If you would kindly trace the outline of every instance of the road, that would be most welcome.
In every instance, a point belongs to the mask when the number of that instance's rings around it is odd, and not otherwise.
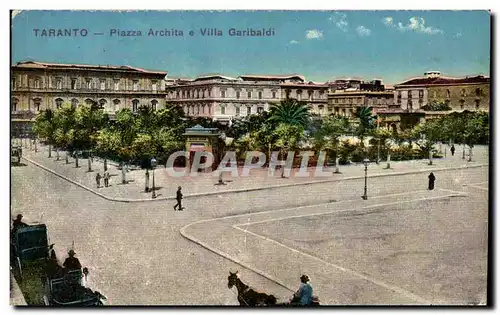
[[[226,288],[229,270],[238,270],[242,279],[256,289],[284,298],[291,295],[290,289],[298,288],[299,281],[294,282],[294,277],[302,270],[288,269],[289,274],[278,275],[279,266],[265,273],[275,273],[274,282],[183,237],[180,233],[181,228],[196,222],[239,214],[245,214],[291,208],[324,204],[328,207],[334,204],[347,208],[360,206],[359,197],[362,193],[363,181],[359,180],[274,189],[235,194],[186,199],[184,212],[173,212],[173,202],[158,201],[138,204],[109,202],[32,165],[12,167],[12,214],[22,213],[27,221],[42,221],[48,225],[51,241],[56,244],[57,255],[63,258],[74,240],[77,256],[84,266],[88,266],[94,288],[105,294],[112,305],[224,305],[237,304],[235,293]],[[470,196],[478,195],[484,201],[488,194],[486,190],[462,184],[472,184],[484,188],[483,182],[487,181],[487,167],[463,170],[436,172],[436,195],[457,194],[439,190],[444,189],[468,193],[461,199],[466,205],[477,201]],[[406,193],[409,199],[414,199],[411,192],[426,190],[426,174],[375,178],[369,181],[368,196],[385,198],[384,203],[400,203],[405,200],[400,197],[384,197],[391,194]],[[422,204],[428,210],[414,212],[413,223],[426,219],[428,213],[449,209],[429,229],[433,231],[465,231],[472,236],[460,240],[471,243],[460,245],[478,247],[477,240],[484,236],[485,231],[475,229],[475,225],[466,225],[452,215],[455,204],[441,201]],[[363,287],[357,291],[346,291],[336,296],[325,295],[319,297],[330,303],[368,303],[378,296],[352,297],[356,292],[368,292],[380,285],[357,280],[337,269],[340,288]],[[287,226],[263,224],[248,225],[248,231],[278,239],[298,239],[284,245],[305,252],[297,236],[287,234],[302,230]],[[403,295],[393,297],[389,290],[377,298],[381,303],[414,304],[416,299]],[[321,237],[322,225],[305,217],[296,224],[310,226],[301,236]],[[196,236],[207,241],[215,236],[233,241],[235,233],[224,235],[220,230],[200,230]],[[259,269],[255,265],[265,263],[273,254],[272,245],[261,248],[268,255],[251,255],[252,269]],[[332,257],[319,255],[325,248],[306,245],[313,256],[332,264]],[[363,227],[378,221],[359,219],[359,224],[349,229],[361,234],[371,232]],[[475,219],[484,223],[487,219],[487,204],[483,202],[476,210]],[[404,285],[405,279],[398,279],[396,285],[382,278],[383,283],[411,293]],[[439,276],[427,275],[423,280],[438,286],[444,281]],[[393,219],[393,224],[408,223],[403,216],[383,214]],[[480,266],[487,263],[483,254],[470,258]],[[345,260],[350,255],[343,244],[337,243]],[[239,241],[226,251],[245,250]],[[423,233],[416,229],[404,237],[410,238]],[[395,280],[398,276],[395,271],[387,277]],[[424,301],[433,300],[427,296],[417,294]],[[330,237],[331,230],[323,230]],[[322,281],[315,274],[315,282]],[[410,246],[403,241],[400,246]],[[425,191],[414,196],[426,195]],[[438,298],[447,301],[447,296]],[[298,263],[292,259],[289,264]],[[292,211],[301,212],[300,208]]]

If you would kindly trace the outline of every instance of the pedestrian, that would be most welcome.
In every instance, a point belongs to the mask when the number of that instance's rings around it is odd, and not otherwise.
[[[109,185],[109,180],[110,176],[108,172],[106,171],[104,174],[104,181],[105,187],[108,187]]]
[[[96,179],[97,188],[100,188],[100,182],[102,177],[99,172],[97,172],[96,176],[95,180]]]
[[[450,150],[452,155],[453,156],[454,156],[455,150],[454,144],[453,143]]]
[[[434,188],[435,181],[436,179],[435,175],[431,172],[429,176],[428,177],[429,181],[428,184],[428,188],[429,190],[433,190]]]
[[[179,211],[181,211],[185,208],[182,207],[181,201],[183,196],[181,191],[182,189],[181,185],[180,187],[179,185],[178,188],[176,195],[177,204],[174,207],[174,211],[177,211],[177,207],[179,207]]]

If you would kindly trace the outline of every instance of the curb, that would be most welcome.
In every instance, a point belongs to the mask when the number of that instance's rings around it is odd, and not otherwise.
[[[291,187],[297,186],[318,184],[350,180],[363,179],[365,176],[352,176],[348,177],[331,179],[312,181],[297,183],[259,187],[237,189],[233,190],[199,193],[184,195],[184,199],[206,196],[220,195],[234,193],[238,193],[271,189]],[[51,169],[40,164],[24,156],[21,158],[59,177],[109,201],[130,203],[139,202],[149,202],[173,200],[177,198],[173,196],[154,199],[132,199],[109,197],[67,177],[56,172]],[[464,169],[484,167],[489,166],[489,164],[478,164],[476,165],[452,167],[430,168],[412,171],[406,171],[394,173],[368,175],[367,178],[372,178],[392,176],[401,176],[411,174],[425,173],[431,171],[435,172],[440,171]]]

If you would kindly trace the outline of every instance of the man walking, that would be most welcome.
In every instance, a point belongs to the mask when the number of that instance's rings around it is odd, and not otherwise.
[[[100,188],[100,182],[102,177],[99,172],[97,172],[96,176],[95,180],[96,179],[97,188]]]
[[[109,185],[109,178],[110,176],[108,172],[106,171],[104,174],[104,181],[105,187],[108,187]]]
[[[177,204],[174,207],[174,211],[177,211],[177,207],[179,207],[179,211],[181,211],[185,208],[182,207],[181,201],[183,196],[181,191],[182,189],[181,185],[180,187],[179,185],[178,188],[176,195]]]
[[[454,144],[453,143],[450,150],[452,155],[453,156],[454,156],[455,150]]]
[[[428,185],[428,190],[433,190],[434,188],[435,181],[436,179],[435,175],[431,172],[429,176],[428,177],[429,180]]]

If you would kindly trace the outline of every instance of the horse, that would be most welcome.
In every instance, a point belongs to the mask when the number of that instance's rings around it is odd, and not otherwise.
[[[238,293],[238,301],[240,304],[240,306],[265,306],[276,305],[277,300],[274,295],[269,295],[265,293],[257,292],[241,281],[237,275],[238,271],[234,273],[230,272],[230,276],[228,278],[228,287],[230,290],[234,286],[236,286]]]

